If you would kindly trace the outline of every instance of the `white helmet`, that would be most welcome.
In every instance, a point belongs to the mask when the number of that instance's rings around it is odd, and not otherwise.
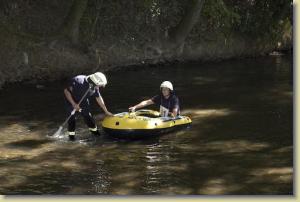
[[[105,75],[104,74],[100,72],[96,72],[96,73],[89,75],[88,78],[90,78],[90,79],[94,84],[98,86],[100,85],[105,86],[107,84],[107,80]]]
[[[173,90],[173,86],[171,82],[169,81],[165,81],[161,84],[160,88],[164,88],[162,87],[170,89],[172,92]]]

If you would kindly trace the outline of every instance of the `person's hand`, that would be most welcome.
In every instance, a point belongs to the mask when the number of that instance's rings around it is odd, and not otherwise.
[[[78,105],[80,104],[74,104],[73,107],[75,110],[80,112],[81,110],[80,106]]]
[[[173,118],[175,118],[175,115],[172,113],[169,115]]]
[[[107,115],[105,116],[112,116],[114,115],[110,112],[108,110],[105,114]]]
[[[135,112],[136,107],[129,107],[129,112]]]

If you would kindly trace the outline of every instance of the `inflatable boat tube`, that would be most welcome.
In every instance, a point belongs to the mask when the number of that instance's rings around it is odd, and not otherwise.
[[[104,119],[102,123],[103,130],[109,135],[116,138],[135,138],[133,139],[151,137],[166,133],[172,132],[181,129],[186,128],[193,122],[190,118],[186,116],[178,116],[174,118],[170,117],[160,117],[159,112],[151,110],[140,110],[132,113],[126,112],[120,113],[113,116],[109,116]]]

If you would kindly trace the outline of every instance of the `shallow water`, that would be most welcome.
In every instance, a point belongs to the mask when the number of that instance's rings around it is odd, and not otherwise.
[[[127,111],[128,107],[142,100],[158,93],[159,84],[164,80],[171,80],[181,101],[182,113],[191,117],[194,123],[190,129],[164,135],[158,138],[136,141],[121,141],[112,139],[105,135],[96,138],[90,135],[81,118],[78,118],[77,141],[70,143],[65,135],[59,138],[50,138],[46,136],[54,133],[65,118],[62,83],[58,82],[47,83],[37,88],[32,84],[19,84],[8,86],[0,92],[0,194],[213,194],[293,194],[293,113],[292,58],[287,56],[277,56],[252,59],[232,60],[224,62],[200,64],[193,63],[147,68],[139,67],[108,73],[109,85],[101,92],[109,109],[114,113]],[[94,103],[92,110],[100,126],[101,111]]]

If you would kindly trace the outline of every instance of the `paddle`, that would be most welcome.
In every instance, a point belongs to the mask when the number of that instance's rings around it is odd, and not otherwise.
[[[76,111],[76,109],[73,109],[73,110],[67,119],[60,125],[58,129],[54,134],[50,135],[51,136],[56,136],[54,137],[60,136],[63,129],[64,125],[68,122],[72,115],[74,115]],[[83,100],[89,92],[91,88],[91,85],[82,97],[79,102],[78,105],[80,105]]]

